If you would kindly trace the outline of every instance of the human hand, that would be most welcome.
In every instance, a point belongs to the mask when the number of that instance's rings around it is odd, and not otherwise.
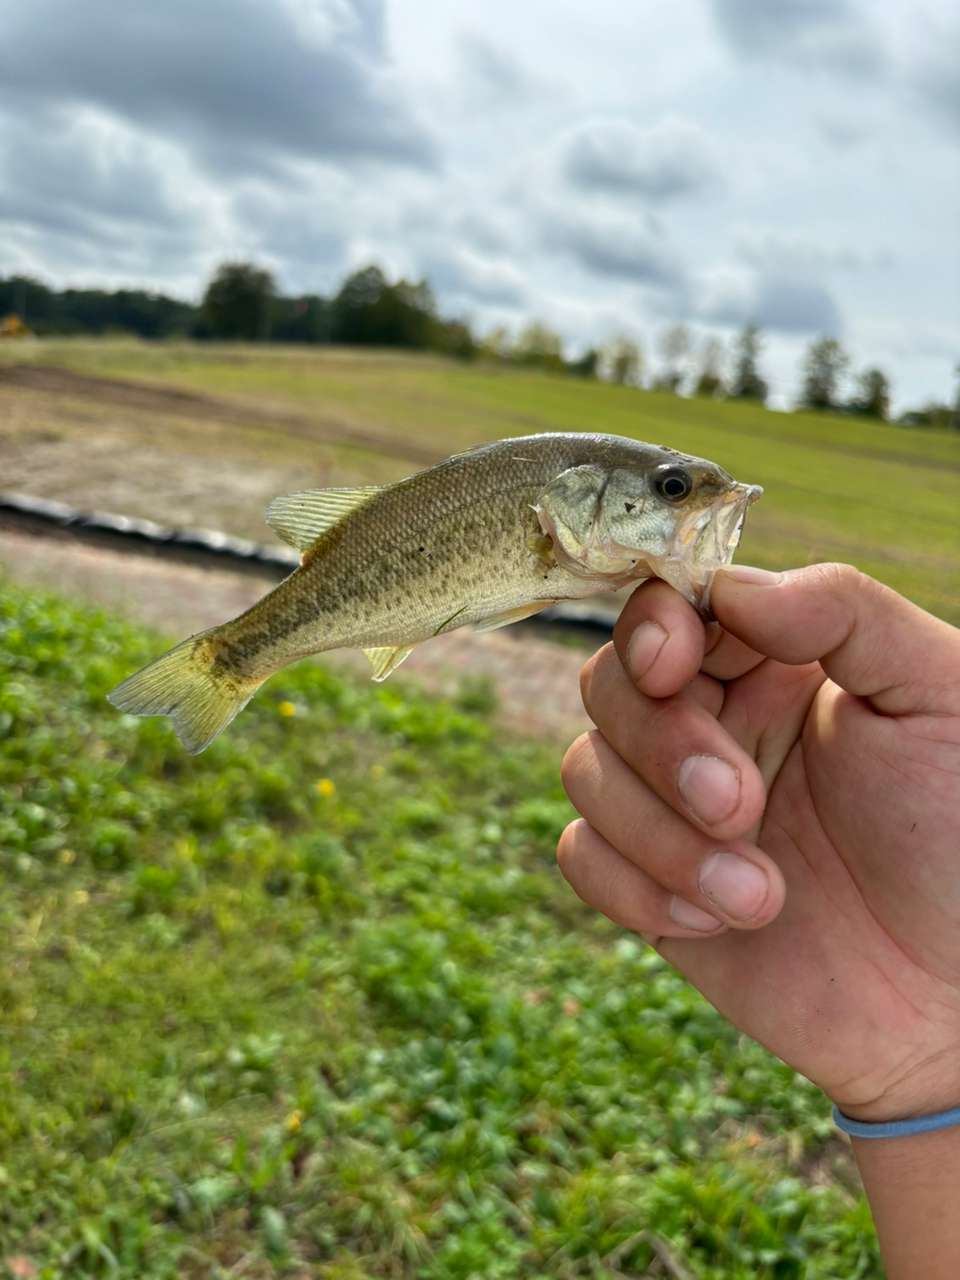
[[[663,582],[651,581],[634,592],[608,646],[586,664],[582,681],[585,706],[599,729],[575,741],[564,760],[564,785],[583,819],[566,828],[557,850],[560,869],[580,896],[617,922],[642,933],[735,1024],[816,1083],[850,1116],[864,1120],[900,1119],[960,1105],[960,633],[849,566],[820,565],[775,576],[737,567],[718,573],[710,600],[719,622],[705,627],[689,605]]]

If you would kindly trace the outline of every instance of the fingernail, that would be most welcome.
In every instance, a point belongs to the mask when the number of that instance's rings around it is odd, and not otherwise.
[[[674,924],[682,928],[705,933],[714,932],[722,927],[721,922],[702,909],[675,895],[671,900],[669,908],[669,915]]]
[[[775,573],[756,567],[744,565],[731,565],[725,567],[720,571],[735,581],[746,585],[771,586],[779,584],[784,576],[780,573]]]
[[[701,869],[699,885],[704,896],[726,915],[734,919],[747,919],[756,914],[766,899],[769,888],[766,874],[757,866],[744,858],[722,850],[708,858]]]
[[[740,780],[737,770],[725,760],[715,757],[703,755],[690,757],[683,761],[677,772],[677,787],[684,801],[699,820],[708,825],[718,823],[730,815],[736,807],[739,798]]]
[[[629,671],[636,682],[650,669],[667,638],[667,633],[658,623],[648,621],[640,624],[633,633],[627,645],[626,655]]]

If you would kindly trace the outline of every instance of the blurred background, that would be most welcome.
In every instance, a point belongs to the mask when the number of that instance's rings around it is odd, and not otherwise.
[[[943,0],[678,0],[674,4],[403,0],[7,1],[0,15],[0,1042],[0,1275],[163,1277],[780,1277],[882,1276],[854,1166],[817,1090],[735,1032],[640,942],[572,902],[552,863],[555,840],[572,814],[556,779],[564,745],[585,726],[576,672],[607,635],[619,601],[590,601],[587,618],[431,641],[382,687],[343,653],[282,673],[201,758],[182,754],[167,724],[116,715],[103,695],[169,641],[239,613],[285,572],[262,514],[273,496],[300,488],[389,482],[480,441],[547,430],[611,431],[706,456],[766,493],[751,510],[739,559],[770,568],[849,560],[954,624],[960,623],[960,166],[960,23]]]

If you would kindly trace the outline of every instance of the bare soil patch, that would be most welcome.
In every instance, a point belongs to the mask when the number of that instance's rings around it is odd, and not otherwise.
[[[418,460],[411,455],[404,466],[396,459],[401,451],[395,440],[380,453],[362,452],[350,430],[304,419],[295,425],[210,397],[160,388],[145,388],[75,374],[64,370],[20,365],[0,370],[0,492],[18,492],[65,503],[80,510],[107,512],[150,519],[166,525],[216,529],[263,542],[275,539],[263,520],[266,506],[279,494],[300,489],[390,481],[417,468]]]

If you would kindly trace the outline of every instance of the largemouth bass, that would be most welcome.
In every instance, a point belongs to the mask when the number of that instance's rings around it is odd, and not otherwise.
[[[760,488],[738,484],[715,464],[662,447],[600,434],[542,434],[479,446],[388,487],[309,491],[278,498],[269,506],[266,519],[275,532],[303,554],[300,567],[241,616],[187,640],[120,684],[108,697],[116,708],[136,715],[169,715],[185,749],[198,754],[218,735],[273,672],[306,655],[340,647],[362,648],[377,680],[387,677],[421,641],[464,626],[486,631],[525,618],[553,604],[613,589],[649,576],[661,576],[704,612],[714,571],[730,561],[738,543],[747,506],[761,494]]]

